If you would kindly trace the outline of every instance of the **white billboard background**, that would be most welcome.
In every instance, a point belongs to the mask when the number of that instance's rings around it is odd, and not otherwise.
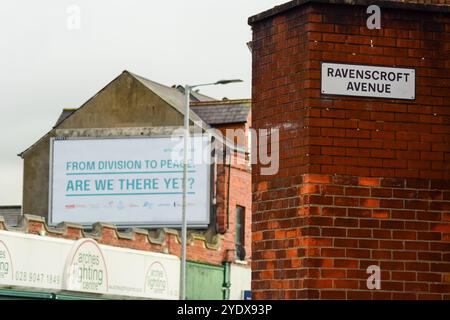
[[[56,140],[51,140],[50,183],[50,223],[55,224],[65,221],[87,225],[100,221],[126,226],[181,225],[183,161],[183,137],[146,137],[144,138],[104,138]],[[209,222],[210,200],[210,160],[210,142],[210,138],[206,136],[192,136],[188,172],[187,220],[190,226],[206,226]]]

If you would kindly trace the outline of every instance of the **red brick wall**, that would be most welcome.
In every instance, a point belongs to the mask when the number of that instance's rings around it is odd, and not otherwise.
[[[367,178],[352,176],[305,174],[301,186],[292,187],[293,193],[300,194],[301,207],[284,210],[283,220],[265,220],[259,219],[254,221],[254,262],[255,269],[254,288],[259,298],[329,298],[349,299],[364,298],[403,299],[450,298],[450,182],[433,181],[399,178]],[[366,284],[367,277],[366,268],[371,265],[378,265],[382,271],[381,290],[368,290]],[[271,191],[259,191],[263,196]]]
[[[252,184],[252,179],[248,155],[243,153],[233,152],[231,159],[231,168],[230,165],[230,154],[226,155],[222,153],[218,152],[218,157],[221,157],[221,164],[217,166],[217,215],[217,231],[221,234],[225,234],[225,243],[227,250],[231,250],[231,255],[234,255],[235,245],[234,241],[236,226],[236,206],[240,206],[245,208],[245,236],[244,245],[246,253],[246,259],[251,260],[251,232],[252,210],[252,196],[251,192]],[[246,123],[235,123],[223,125],[215,125],[214,128],[220,131],[226,138],[229,131],[234,132],[239,130],[243,131],[244,135],[236,134],[234,141],[235,144],[249,149],[248,140],[249,130],[251,123],[251,114],[249,114]],[[233,135],[227,138],[232,139]]]
[[[308,4],[258,22],[253,27],[253,98],[252,109],[253,125],[256,129],[276,127],[280,129],[280,171],[274,176],[259,176],[259,164],[253,167],[253,288],[255,298],[377,298],[400,299],[450,298],[450,199],[449,195],[450,163],[450,16],[436,13],[382,9],[382,30],[367,30],[365,7],[337,5]],[[320,65],[321,61],[416,68],[416,101],[324,96],[320,94]],[[379,265],[382,271],[381,290],[367,290],[367,265]]]
[[[245,208],[245,236],[244,243],[246,254],[246,259],[251,260],[251,227],[252,215],[251,174],[249,168],[245,166],[240,166],[233,164],[231,167],[227,164],[218,166],[217,219],[217,231],[225,236],[224,246],[234,254],[235,246],[236,214],[236,206],[240,206]]]

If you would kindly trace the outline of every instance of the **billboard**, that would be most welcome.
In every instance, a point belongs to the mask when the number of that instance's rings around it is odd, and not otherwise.
[[[97,222],[107,222],[122,226],[181,226],[183,175],[183,136],[167,137],[52,139],[50,143],[50,165],[49,222],[55,224],[65,221],[87,225]],[[210,137],[206,135],[191,136],[188,165],[187,194],[187,222],[192,227],[202,227],[209,224],[210,202],[210,178],[211,154]]]

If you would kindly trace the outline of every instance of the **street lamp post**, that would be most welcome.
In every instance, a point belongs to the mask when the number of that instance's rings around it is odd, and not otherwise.
[[[187,231],[187,219],[186,214],[187,204],[187,189],[188,167],[188,151],[190,135],[189,131],[190,95],[193,88],[215,85],[223,85],[233,83],[242,82],[242,80],[236,79],[230,80],[221,80],[214,83],[209,83],[191,86],[187,85],[185,87],[185,101],[184,124],[184,148],[183,153],[184,159],[183,164],[182,207],[182,215],[181,238],[182,245],[181,256],[180,288],[180,292],[179,294],[180,300],[185,300],[186,296],[186,253]]]

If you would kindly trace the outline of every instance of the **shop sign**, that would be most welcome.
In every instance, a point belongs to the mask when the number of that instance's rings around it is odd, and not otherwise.
[[[147,273],[146,282],[146,290],[153,295],[158,296],[165,296],[168,292],[168,277],[165,269],[163,265],[159,262],[155,262],[151,264]]]
[[[13,267],[8,249],[2,241],[0,241],[0,280],[8,280],[12,279],[13,271]]]
[[[93,239],[87,238],[76,241],[0,230],[0,287],[29,290],[57,292],[65,291],[98,294],[102,296],[178,300],[180,263],[179,258],[173,255],[115,247],[99,244]]]
[[[73,251],[69,256],[67,261],[68,265],[66,269],[67,270],[66,289],[69,290],[90,292],[97,293],[106,293],[108,288],[107,281],[107,269],[103,254],[98,244],[94,240],[88,239],[84,239],[78,241],[75,245]]]

